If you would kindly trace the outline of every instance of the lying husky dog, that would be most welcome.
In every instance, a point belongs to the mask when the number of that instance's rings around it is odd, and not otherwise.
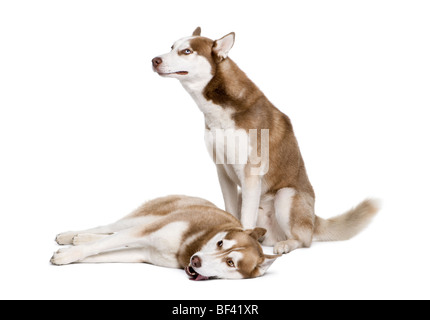
[[[51,263],[57,265],[63,265],[75,262],[103,263],[112,262],[143,262],[165,267],[184,268],[192,280],[206,280],[210,278],[237,279],[258,277],[264,274],[268,268],[279,256],[265,255],[258,241],[267,231],[259,227],[252,230],[244,230],[237,219],[208,201],[199,198],[183,196],[169,196],[147,202],[129,215],[113,224],[86,230],[62,233],[57,236],[56,240],[59,245],[73,244],[74,246],[60,250],[53,255]]]
[[[226,210],[241,220],[242,224],[245,228],[252,229],[257,226],[267,229],[263,244],[274,247],[274,252],[279,254],[286,253],[301,247],[310,247],[312,240],[346,240],[355,235],[365,227],[378,210],[375,202],[371,200],[364,201],[355,209],[335,218],[326,220],[316,216],[314,212],[315,194],[307,174],[290,119],[273,105],[258,88],[227,55],[234,44],[235,34],[231,33],[216,41],[200,36],[202,30],[198,27],[191,37],[182,38],[174,43],[170,52],[156,57],[152,61],[153,69],[161,76],[179,79],[182,85],[195,101],[204,115],[206,128],[205,135],[206,144],[216,164]]]

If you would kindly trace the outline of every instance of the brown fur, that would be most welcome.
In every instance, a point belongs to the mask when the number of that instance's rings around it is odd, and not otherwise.
[[[150,201],[149,201],[141,206],[133,212],[127,217],[131,218],[136,217],[148,215],[160,215],[160,216],[168,214],[175,210],[177,208],[183,206],[192,205],[194,206],[198,204],[204,205],[210,207],[217,207],[209,201],[200,198],[190,197],[186,197],[179,195],[173,195],[155,199]]]
[[[199,27],[197,27],[194,31],[192,35],[195,36],[200,36],[201,34],[201,28]]]
[[[343,214],[333,218],[327,219],[323,219],[316,216],[314,240],[323,241],[343,240],[347,240],[355,236],[371,222],[373,218],[379,210],[379,203],[369,199],[364,201],[354,208]]]
[[[303,161],[290,119],[275,107],[271,103],[251,80],[237,66],[231,59],[228,58],[216,65],[215,75],[205,89],[204,94],[206,98],[221,106],[232,108],[235,110],[232,117],[238,127],[246,130],[255,129],[270,129],[270,153],[269,157],[270,165],[269,170],[264,179],[270,193],[276,193],[280,188],[290,187],[314,196],[314,191],[309,181]]]
[[[190,42],[190,46],[193,51],[198,53],[199,55],[204,56],[208,60],[212,67],[212,71],[214,75],[215,71],[216,65],[212,58],[212,52],[213,40],[203,37],[196,37],[198,38],[191,39]]]
[[[226,239],[236,239],[237,244],[227,251],[236,250],[240,251],[240,248],[247,248],[247,252],[243,259],[239,263],[238,267],[240,271],[244,278],[252,278],[258,276],[259,272],[259,265],[265,260],[265,256],[260,245],[255,237],[249,236],[251,232],[245,232],[241,231],[233,230],[226,235]],[[225,253],[226,257],[228,256],[228,253]]]

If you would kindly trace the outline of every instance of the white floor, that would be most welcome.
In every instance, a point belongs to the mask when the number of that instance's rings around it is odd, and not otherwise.
[[[216,280],[196,282],[189,280],[184,271],[180,270],[163,268],[145,264],[76,264],[60,267],[49,265],[49,259],[52,253],[58,247],[53,243],[54,228],[40,228],[37,232],[31,224],[19,228],[17,233],[12,233],[13,226],[4,227],[2,234],[9,235],[7,245],[2,239],[2,265],[0,298],[5,299],[182,299],[401,299],[430,298],[427,288],[430,284],[428,269],[430,265],[424,236],[418,233],[425,228],[416,227],[416,233],[405,238],[400,235],[397,228],[402,226],[390,216],[389,204],[366,231],[354,239],[346,242],[326,243],[315,243],[311,249],[298,250],[277,260],[265,276],[251,280]],[[271,252],[271,248],[266,247],[264,251]]]
[[[429,299],[430,275],[429,235],[430,217],[429,194],[430,44],[428,40],[430,6],[427,1],[311,1],[265,4],[260,1],[218,1],[216,6],[192,0],[186,2],[165,0],[161,9],[158,2],[142,1],[42,1],[0,2],[0,214],[0,299],[411,299]],[[160,78],[151,71],[151,58],[168,51],[175,40],[188,35],[200,24],[204,36],[215,39],[235,30],[237,42],[229,54],[279,109],[291,117],[311,181],[317,194],[317,214],[326,218],[342,213],[368,196],[382,198],[384,208],[366,231],[348,242],[317,243],[310,249],[296,251],[279,259],[264,277],[253,280],[191,282],[183,271],[135,264],[51,266],[48,261],[57,247],[53,240],[57,233],[109,223],[128,213],[145,200],[169,194],[184,194],[204,197],[221,206],[223,202],[215,171],[203,142],[204,119],[192,100],[176,80]]]

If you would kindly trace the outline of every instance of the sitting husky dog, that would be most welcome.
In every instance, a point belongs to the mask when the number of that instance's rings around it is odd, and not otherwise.
[[[259,227],[252,230],[244,230],[238,220],[228,213],[218,208],[210,202],[200,198],[184,196],[168,196],[150,201],[122,219],[112,224],[87,230],[62,233],[55,238],[59,245],[73,244],[74,246],[57,251],[51,259],[51,263],[57,265],[63,265],[75,262],[103,263],[108,262],[148,263],[160,266],[175,268],[184,268],[191,280],[206,280],[210,278],[237,279],[252,278],[262,276],[279,255],[265,255],[258,241],[267,231]]]
[[[243,226],[249,230],[258,226],[266,229],[267,233],[263,241],[263,245],[274,246],[274,252],[278,254],[288,253],[298,248],[309,247],[313,240],[345,240],[354,236],[364,228],[378,211],[378,204],[372,200],[363,201],[357,208],[337,217],[327,220],[316,216],[314,211],[315,197],[314,191],[308,177],[290,119],[272,104],[259,89],[227,55],[235,42],[235,34],[231,33],[215,41],[201,36],[201,29],[197,28],[191,36],[180,39],[173,44],[171,52],[155,57],[152,61],[153,68],[160,76],[178,79],[194,100],[204,115],[206,132],[205,137],[207,147],[215,162],[225,204],[225,209],[241,220]]]

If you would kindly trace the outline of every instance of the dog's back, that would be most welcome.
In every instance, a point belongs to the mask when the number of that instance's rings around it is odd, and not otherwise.
[[[179,209],[184,209],[190,207],[197,206],[201,206],[209,208],[217,208],[214,204],[204,199],[200,198],[181,195],[172,195],[164,197],[158,198],[149,201],[145,203],[137,209],[124,218],[142,217],[140,216],[152,215],[161,216],[166,215]]]

